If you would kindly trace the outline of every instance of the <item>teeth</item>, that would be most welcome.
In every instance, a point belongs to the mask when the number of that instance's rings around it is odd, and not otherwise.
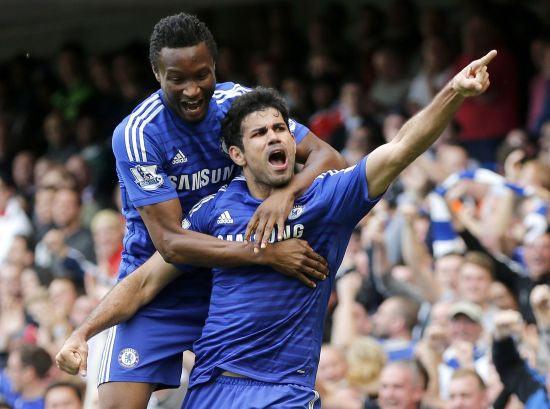
[[[184,102],[183,104],[184,108],[188,110],[194,110],[200,107],[200,101],[198,102],[191,103],[187,102],[188,103]]]

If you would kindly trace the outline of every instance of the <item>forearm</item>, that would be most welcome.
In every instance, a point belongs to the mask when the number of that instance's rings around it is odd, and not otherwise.
[[[515,346],[514,342],[511,337],[507,337],[493,342],[493,361],[503,384],[507,388],[516,395],[523,403],[527,402],[530,398],[540,390],[544,390],[544,386],[528,369],[525,363],[521,358]]]
[[[406,158],[411,162],[422,153],[428,149],[439,136],[452,119],[465,98],[454,90],[449,82],[435,97],[430,104],[417,114],[407,121],[392,142],[400,145],[406,153]]]
[[[100,332],[114,325],[127,320],[133,316],[140,307],[147,304],[169,283],[182,273],[173,266],[165,262],[159,254],[155,253],[151,258],[128,276],[121,280],[103,299],[77,331],[87,339]]]
[[[372,265],[373,272],[380,277],[384,278],[383,277],[390,274],[390,271],[392,266],[387,256],[386,245],[382,242],[379,243],[373,243],[371,247]]]
[[[316,177],[328,170],[338,170],[344,168],[346,165],[344,158],[335,150],[328,145],[321,149],[308,152],[307,158],[303,164],[304,166],[300,172],[295,174],[288,186],[285,188],[288,189],[296,196],[308,188]]]
[[[333,314],[333,322],[331,334],[331,343],[337,347],[348,348],[357,335],[356,323],[354,322],[353,315],[354,300],[340,300]]]
[[[408,166],[436,140],[442,131],[451,120],[465,98],[454,91],[449,82],[428,106],[408,120],[403,126],[393,140],[379,147],[370,154],[367,163],[367,170],[366,175],[369,187],[369,196],[374,197],[383,193],[404,168]]]
[[[436,302],[439,298],[440,294],[440,290],[438,286],[434,281],[431,269],[431,259],[424,244],[420,242],[412,227],[412,221],[406,221],[402,237],[403,258],[406,264],[411,267],[414,273],[414,280],[417,288],[426,300],[432,303]]]
[[[510,266],[497,257],[485,247],[481,243],[477,237],[471,233],[467,228],[458,233],[465,243],[468,250],[481,252],[490,257],[494,265],[494,271],[495,279],[503,284],[512,291],[512,292],[517,297],[521,279],[519,274],[511,269]]]
[[[132,317],[135,313],[145,302],[141,297],[141,283],[131,276],[121,281],[105,296],[97,307],[92,312],[81,326],[75,331],[80,333],[87,340],[100,332],[128,319]]]
[[[206,267],[234,267],[253,264],[265,264],[264,260],[267,252],[271,250],[266,249],[258,254],[254,253],[252,243],[226,241],[207,235],[182,229],[181,233],[166,232],[164,235],[164,250],[161,254],[166,262]]]
[[[494,250],[501,252],[502,250],[501,241],[506,231],[512,223],[512,219],[514,210],[514,202],[515,198],[513,192],[509,190],[505,190],[503,193],[493,198],[492,202],[486,213],[486,217],[482,217],[481,226],[483,232],[491,238],[491,242],[495,246]]]

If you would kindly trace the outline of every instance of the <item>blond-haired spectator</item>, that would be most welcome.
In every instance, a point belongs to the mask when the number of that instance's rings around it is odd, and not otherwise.
[[[118,272],[119,265],[121,260],[122,248],[122,240],[124,236],[124,221],[119,212],[109,209],[98,211],[91,221],[91,229],[96,257],[98,266],[101,271],[107,274],[108,277],[115,277]]]
[[[355,339],[346,351],[346,357],[348,365],[348,369],[346,377],[348,383],[351,387],[356,388],[365,396],[376,396],[378,390],[380,374],[386,363],[387,357],[383,349],[374,338],[361,336]]]

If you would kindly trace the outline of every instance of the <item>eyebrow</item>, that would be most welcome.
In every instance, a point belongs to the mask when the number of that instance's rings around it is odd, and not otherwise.
[[[261,127],[255,128],[250,131],[250,133],[253,133],[267,129],[267,126],[263,126]]]
[[[267,126],[265,125],[257,128],[255,128],[250,131],[251,133],[254,132],[262,130],[267,129]],[[273,126],[284,126],[286,125],[284,121],[278,121],[273,123]]]

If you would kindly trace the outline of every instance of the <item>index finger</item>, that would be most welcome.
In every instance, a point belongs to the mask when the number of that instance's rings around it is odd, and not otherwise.
[[[320,263],[324,265],[324,266],[328,266],[328,263],[325,258],[324,258],[318,254],[308,245],[307,246],[307,251],[306,255],[308,258]]]
[[[244,239],[244,240],[249,242],[253,232],[255,231],[258,224],[258,218],[256,214],[257,213],[254,213],[247,226]]]
[[[476,68],[476,69],[487,65],[495,58],[497,54],[497,50],[492,50],[489,52],[484,56],[479,59],[474,61],[472,64],[472,68]]]

